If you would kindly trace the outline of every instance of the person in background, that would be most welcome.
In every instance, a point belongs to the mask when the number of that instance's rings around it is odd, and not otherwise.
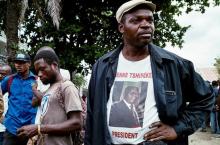
[[[38,84],[37,87],[34,87],[35,96],[36,96],[34,99],[34,103],[35,101],[34,105],[37,106],[38,106],[37,115],[36,114],[35,124],[39,124],[40,120],[40,106],[39,108],[41,99],[42,98],[44,93],[47,91],[50,86],[50,84],[45,85],[45,83],[44,85],[38,76],[37,83]],[[60,68],[60,73],[63,78],[63,79],[67,80],[71,80],[70,74],[69,70],[64,69]],[[50,51],[55,54],[56,54],[54,50],[55,49],[50,48],[52,47],[46,46],[44,46],[40,48],[37,52],[38,53],[44,50]]]
[[[18,131],[18,135],[22,137],[22,136],[31,138],[32,136],[38,135],[37,145],[45,144],[56,145],[73,145],[71,134],[73,132],[81,129],[81,113],[82,109],[80,97],[78,91],[72,82],[67,80],[64,80],[60,73],[59,66],[59,60],[57,56],[54,52],[47,50],[42,50],[37,53],[34,59],[34,65],[35,69],[43,84],[50,84],[50,86],[46,92],[45,92],[41,101],[41,107],[40,105],[41,111],[40,113],[41,117],[39,125],[29,125],[21,127]]]
[[[216,99],[216,104],[218,108],[219,106],[219,111],[220,109],[220,79],[216,82],[218,82],[218,97]],[[219,113],[218,118],[218,122],[220,128],[220,111],[218,113]]]
[[[220,134],[219,122],[218,121],[219,111],[220,109],[217,103],[217,98],[219,95],[219,89],[218,82],[216,81],[212,81],[212,86],[214,91],[215,99],[215,106],[214,104],[213,109],[211,113],[210,114],[211,129],[212,133],[219,134]]]
[[[37,109],[32,106],[32,101],[33,95],[32,86],[36,84],[36,77],[29,69],[31,65],[31,60],[29,54],[19,53],[15,56],[14,62],[13,62],[16,70],[16,74],[10,75],[4,78],[1,83],[2,92],[3,94],[8,93],[9,93],[8,100],[8,109],[5,115],[4,120],[4,124],[6,128],[6,130],[4,134],[4,138],[3,145],[26,145],[28,140],[28,138],[19,138],[17,135],[17,129],[23,126],[24,125],[33,124],[35,119]]]
[[[2,123],[4,117],[6,112],[7,112],[8,104],[8,93],[4,93],[6,94],[2,95],[1,87],[0,89],[1,94],[0,101],[0,111],[1,109],[0,114],[1,114],[0,121],[1,122],[0,125],[0,145],[3,145],[3,135],[5,131],[6,130],[4,125]],[[1,81],[3,80],[3,78],[9,75],[11,75],[12,71],[10,66],[8,64],[4,64],[0,66],[0,83],[1,85]]]
[[[203,124],[205,112],[210,112],[214,102],[212,88],[203,80],[199,74],[195,72],[192,62],[165,50],[157,46],[152,43],[153,35],[155,30],[153,13],[157,6],[151,2],[143,0],[130,0],[120,6],[116,13],[116,19],[118,23],[118,30],[122,35],[123,43],[116,49],[106,54],[96,61],[93,67],[89,87],[89,93],[87,101],[87,111],[85,139],[84,145],[124,145],[128,144],[149,145],[188,145],[188,136],[196,131]],[[109,125],[109,116],[112,104],[114,103],[113,98],[114,94],[121,94],[115,92],[121,91],[125,84],[137,84],[144,95],[138,103],[144,110],[143,126],[138,126],[134,128],[118,127],[113,127]]]
[[[201,130],[199,131],[203,132],[207,132],[207,128],[210,128],[210,113],[212,112],[205,112],[205,119],[201,127]],[[206,79],[206,83],[209,85],[211,86],[209,87],[213,87],[211,85],[211,82],[207,80]],[[214,94],[213,95],[214,97]]]
[[[0,83],[2,81],[4,77],[11,74],[12,72],[11,68],[8,64],[4,64],[0,66]]]
[[[35,124],[40,124],[40,117],[41,107],[40,109],[41,100],[44,94],[48,89],[50,86],[50,84],[43,84],[39,77],[37,79],[37,85],[33,86],[32,88],[34,95],[34,99],[33,97],[32,104],[33,106],[37,107],[37,113],[35,119]],[[60,73],[64,80],[70,80],[70,74],[69,70],[64,69],[60,68]],[[53,50],[52,48],[48,46],[44,46],[40,48],[37,52],[38,53],[42,51],[43,50],[47,50],[53,52],[55,54],[54,48]],[[31,142],[36,142],[37,140],[37,136],[35,136],[30,139],[28,143],[31,144],[33,143]]]

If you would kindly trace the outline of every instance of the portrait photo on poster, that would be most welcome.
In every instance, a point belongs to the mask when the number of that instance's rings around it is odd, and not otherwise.
[[[147,94],[148,83],[146,82],[140,82],[120,81],[116,81],[113,88],[112,97],[112,102],[110,111],[109,122],[109,126],[115,127],[132,128],[136,128],[141,127],[143,126],[144,114],[145,106],[145,102]]]

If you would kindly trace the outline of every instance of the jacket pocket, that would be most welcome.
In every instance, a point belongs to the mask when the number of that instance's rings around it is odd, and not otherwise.
[[[165,91],[166,101],[168,103],[172,103],[176,101],[176,92],[174,91]]]
[[[167,116],[172,119],[176,120],[178,116],[177,109],[177,99],[176,92],[174,91],[165,91],[166,101]]]

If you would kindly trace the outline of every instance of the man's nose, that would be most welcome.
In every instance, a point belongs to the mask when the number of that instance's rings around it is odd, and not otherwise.
[[[141,25],[143,27],[149,27],[150,25],[150,23],[146,20],[142,20]]]
[[[40,70],[38,73],[38,77],[42,77],[42,72]]]

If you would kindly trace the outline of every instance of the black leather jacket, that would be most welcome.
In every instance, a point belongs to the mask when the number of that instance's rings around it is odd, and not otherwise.
[[[188,145],[188,136],[197,130],[201,126],[204,119],[205,111],[211,111],[214,101],[213,92],[211,88],[194,70],[193,64],[189,61],[178,56],[152,44],[150,44],[149,49],[151,60],[152,71],[156,103],[161,121],[173,127],[178,135],[178,139],[166,143],[169,145]],[[107,103],[112,85],[116,74],[119,54],[121,50],[122,46],[117,49],[113,50],[102,57],[94,64],[89,86],[89,93],[87,105],[87,119],[86,124],[85,145],[111,145],[111,140],[107,124]]]

